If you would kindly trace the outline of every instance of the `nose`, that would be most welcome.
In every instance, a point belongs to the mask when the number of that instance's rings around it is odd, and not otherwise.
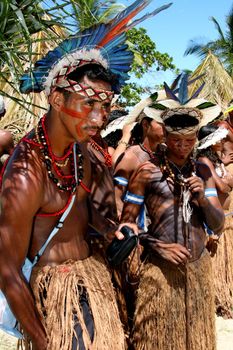
[[[91,123],[95,123],[98,127],[101,127],[103,124],[106,118],[105,114],[101,109],[97,108],[96,108],[94,109],[93,109],[89,116],[89,119]]]
[[[189,147],[189,143],[184,140],[180,140],[178,143],[178,147],[181,149],[185,149]]]

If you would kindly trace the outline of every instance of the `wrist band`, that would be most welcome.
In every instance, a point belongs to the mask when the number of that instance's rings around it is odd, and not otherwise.
[[[127,148],[128,144],[126,141],[121,140],[117,143],[119,144],[117,145],[124,144]]]

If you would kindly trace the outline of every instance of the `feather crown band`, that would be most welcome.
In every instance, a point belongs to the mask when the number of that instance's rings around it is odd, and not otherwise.
[[[205,125],[213,120],[220,114],[221,110],[220,106],[216,105],[201,98],[197,98],[204,85],[203,84],[195,91],[191,97],[188,96],[188,86],[198,79],[200,78],[200,76],[192,80],[188,80],[188,75],[185,73],[181,73],[176,79],[170,89],[166,83],[164,83],[164,88],[167,99],[160,100],[152,105],[155,114],[161,117],[167,131],[171,133],[184,134],[190,134],[195,132],[203,125]]]
[[[128,50],[128,46],[126,43],[126,36],[125,32],[137,25],[146,19],[155,15],[171,6],[171,3],[160,7],[136,20],[132,21],[133,18],[148,5],[153,0],[137,0],[121,12],[114,18],[107,23],[97,25],[80,32],[76,35],[65,40],[58,46],[54,50],[49,52],[44,58],[36,62],[33,71],[23,75],[21,79],[20,89],[22,93],[37,92],[45,90],[48,95],[51,90],[52,83],[56,84],[57,76],[63,75],[66,80],[66,72],[62,71],[64,67],[72,67],[72,72],[81,65],[93,62],[102,66],[116,75],[118,82],[113,88],[114,92],[119,92],[120,88],[129,77],[127,73],[130,71],[134,56],[132,52]]]
[[[229,132],[228,130],[222,127],[219,127],[219,128],[199,141],[197,149],[205,149],[213,145],[214,145],[225,138],[226,138]]]

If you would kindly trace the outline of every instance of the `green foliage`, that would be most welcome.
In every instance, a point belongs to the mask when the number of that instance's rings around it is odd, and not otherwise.
[[[156,86],[146,87],[142,87],[140,84],[140,80],[144,75],[146,73],[150,72],[155,75],[156,71],[162,70],[164,71],[168,69],[175,70],[175,66],[173,63],[173,58],[166,53],[161,53],[156,50],[156,45],[151,39],[148,35],[145,28],[133,28],[127,32],[127,44],[129,45],[129,49],[134,53],[134,61],[130,73],[131,77],[132,75],[137,79],[133,79],[137,82],[130,83],[123,87],[119,101],[123,106],[132,106],[139,102],[141,98],[142,93],[146,93],[150,94],[155,87]]]
[[[173,59],[166,53],[161,53],[156,50],[156,45],[151,39],[148,35],[145,28],[133,28],[127,32],[127,42],[131,51],[134,53],[135,58],[133,63],[131,72],[134,73],[137,78],[141,78],[148,70],[154,66],[156,66],[156,70],[162,70],[164,71],[168,69],[175,69],[175,65],[172,63]]]
[[[0,82],[8,81],[10,75],[11,76],[10,83],[13,88],[17,93],[18,89],[17,85],[19,76],[23,73],[25,62],[31,62],[31,58],[33,54],[32,49],[33,40],[32,35],[42,30],[47,29],[54,25],[56,21],[45,16],[46,12],[41,8],[39,0],[1,0],[0,5]]]
[[[227,29],[225,33],[222,30],[217,20],[213,17],[211,17],[211,21],[212,21],[218,33],[218,37],[217,40],[211,41],[204,43],[199,40],[191,40],[189,45],[185,52],[185,55],[191,54],[195,54],[203,59],[207,56],[210,51],[218,57],[231,77],[233,77],[233,7],[232,7],[229,14],[226,18]]]

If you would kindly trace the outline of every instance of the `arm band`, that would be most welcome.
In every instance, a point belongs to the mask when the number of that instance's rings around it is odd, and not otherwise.
[[[209,188],[205,189],[205,197],[218,197],[217,191],[216,188]]]
[[[129,202],[135,204],[142,205],[144,202],[144,196],[138,195],[131,193],[128,191],[127,191],[125,196],[124,198],[124,202]]]
[[[116,185],[126,186],[125,187],[128,185],[128,180],[126,178],[122,177],[114,177],[114,181]]]

